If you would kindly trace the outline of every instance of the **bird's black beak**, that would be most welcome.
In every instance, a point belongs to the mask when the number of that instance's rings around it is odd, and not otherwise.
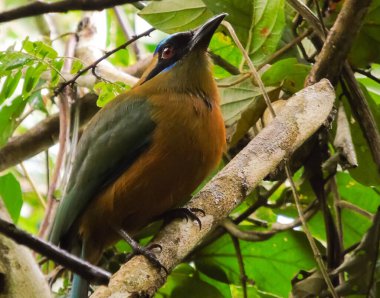
[[[210,42],[213,35],[218,27],[222,21],[227,15],[226,13],[222,13],[210,19],[204,24],[198,28],[193,31],[193,36],[191,42],[190,51],[196,48],[202,48],[202,49],[206,50]]]

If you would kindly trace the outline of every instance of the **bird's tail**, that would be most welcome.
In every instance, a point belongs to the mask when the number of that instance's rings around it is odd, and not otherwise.
[[[88,298],[88,294],[89,284],[87,280],[80,276],[76,274],[75,273],[73,277],[72,288],[70,294],[70,298]],[[87,241],[83,241],[81,247],[81,252],[80,254],[82,259],[86,260],[86,247],[85,242]]]
[[[72,289],[70,294],[70,298],[87,298],[88,296],[88,287],[89,285],[87,280],[83,278],[76,274],[74,274],[72,285]]]

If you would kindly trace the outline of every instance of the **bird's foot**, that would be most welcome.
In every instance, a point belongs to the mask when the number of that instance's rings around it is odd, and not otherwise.
[[[199,226],[199,230],[200,229],[202,228],[202,224],[200,219],[199,218],[195,213],[197,212],[201,214],[203,216],[205,216],[205,212],[201,209],[197,208],[191,208],[181,207],[183,208],[179,208],[173,209],[168,211],[163,214],[163,218],[167,221],[177,218],[184,218],[188,221],[189,219],[192,220],[196,221]]]
[[[131,253],[127,255],[126,262],[127,262],[135,256],[138,255],[142,255],[148,259],[154,266],[160,270],[164,270],[167,275],[169,274],[167,269],[162,265],[155,255],[152,250],[158,247],[161,251],[162,250],[162,246],[158,244],[151,244],[146,247],[141,246],[138,242],[133,239],[130,235],[123,230],[119,229],[117,229],[118,234],[130,245],[132,249]]]

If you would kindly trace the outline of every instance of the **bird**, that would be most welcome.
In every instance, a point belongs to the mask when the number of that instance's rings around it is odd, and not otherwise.
[[[123,238],[129,241],[133,249],[144,252],[133,239],[136,234],[158,217],[169,211],[183,206],[197,187],[220,162],[226,146],[225,128],[220,106],[220,97],[213,74],[212,64],[207,50],[212,37],[226,14],[221,14],[211,18],[198,28],[189,31],[176,33],[165,38],[157,45],[151,62],[137,83],[129,90],[117,96],[107,104],[90,120],[79,141],[76,154],[64,196],[60,202],[52,227],[49,238],[51,242],[94,264],[98,262],[104,249]],[[88,282],[74,273],[71,298],[88,297]]]

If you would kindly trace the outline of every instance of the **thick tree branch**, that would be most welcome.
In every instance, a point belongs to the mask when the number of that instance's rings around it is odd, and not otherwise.
[[[371,0],[346,0],[344,5],[328,35],[324,45],[321,51],[317,57],[316,63],[309,74],[308,81],[312,84],[323,78],[329,79],[334,86],[337,82],[342,68],[354,41],[361,27],[361,25],[371,2]]]
[[[57,142],[59,132],[59,115],[55,114],[47,118],[23,135],[12,138],[4,147],[0,148],[0,171],[4,170],[19,163],[24,160],[29,158],[45,150],[53,145]],[[78,100],[80,101],[80,121],[81,125],[85,124],[99,109],[96,105],[97,96],[93,94],[88,94]]]
[[[55,12],[56,13],[64,13],[73,10],[83,10],[85,11],[100,10],[128,3],[138,2],[138,0],[95,0],[89,1],[67,0],[55,2],[50,3],[38,1],[6,11],[0,13],[0,23],[22,18],[40,15],[42,14]]]
[[[187,207],[194,207],[203,209],[207,215],[200,218],[202,222],[202,230],[195,223],[175,220],[162,229],[152,242],[162,245],[162,251],[157,254],[157,258],[167,269],[171,270],[179,263],[199,244],[202,239],[218,226],[223,219],[244,199],[249,192],[285,158],[291,154],[309,138],[324,123],[332,109],[335,96],[333,88],[327,80],[322,81],[299,92],[289,100],[280,114],[265,128],[216,176],[190,201]],[[112,277],[108,287],[99,287],[91,297],[95,298],[110,297],[111,295],[121,297],[130,297],[135,294],[145,294],[152,295],[165,281],[165,277],[142,256],[136,256],[127,263]]]

